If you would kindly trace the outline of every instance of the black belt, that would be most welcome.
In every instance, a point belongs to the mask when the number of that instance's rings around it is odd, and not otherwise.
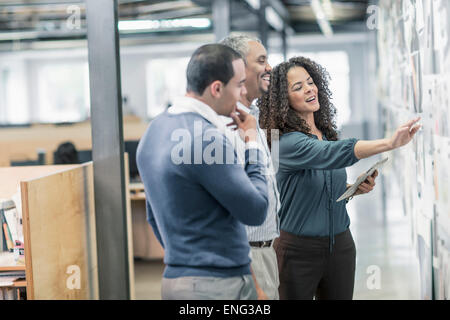
[[[264,247],[270,247],[272,243],[272,240],[267,240],[269,241],[263,241],[249,242],[250,246],[253,247],[263,248]]]

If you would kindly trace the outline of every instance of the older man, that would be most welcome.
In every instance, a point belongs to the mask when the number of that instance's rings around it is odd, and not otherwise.
[[[275,177],[275,174],[265,134],[258,125],[257,131],[258,137],[258,141],[263,147],[266,166],[266,175],[268,186],[269,205],[267,211],[266,221],[260,226],[246,226],[247,235],[251,248],[251,255],[252,261],[251,266],[257,289],[259,299],[264,299],[266,298],[275,300],[279,299],[278,289],[279,285],[279,281],[278,268],[276,254],[273,248],[273,240],[279,236],[279,223],[278,212],[280,205],[279,194]],[[239,108],[255,116],[258,121],[259,110],[255,103],[257,99],[267,92],[270,84],[270,74],[272,69],[268,62],[267,51],[261,43],[259,39],[246,36],[247,35],[232,35],[222,40],[220,43],[228,46],[240,53],[244,60],[246,76],[245,86],[247,90],[246,94],[242,95],[238,105]],[[237,139],[237,151],[242,155],[245,148]],[[224,121],[229,122],[233,119],[223,117]]]

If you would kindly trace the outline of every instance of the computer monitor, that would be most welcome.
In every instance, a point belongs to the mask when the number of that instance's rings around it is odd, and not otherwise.
[[[13,124],[1,123],[0,126],[0,128],[28,128],[32,126],[32,124],[31,123],[19,124]]]
[[[44,165],[46,164],[45,157],[46,159],[46,154],[44,150],[39,149],[38,152],[37,156],[37,160],[29,159],[18,160],[10,161],[10,165],[13,166],[31,166]]]
[[[10,164],[12,166],[35,166],[40,165],[39,161],[37,160],[26,160],[22,161],[11,161]]]
[[[77,157],[78,161],[76,163],[82,164],[83,163],[87,162],[92,161],[92,150],[78,150],[77,153]],[[61,161],[58,161],[58,154],[56,150],[53,154],[54,164],[61,164]],[[68,164],[70,163],[65,163]]]
[[[132,181],[137,179],[139,175],[139,174],[136,161],[136,153],[139,141],[140,140],[135,140],[131,141],[125,141],[124,144],[124,152],[128,153],[129,166],[129,170],[130,180]]]
[[[87,162],[92,161],[92,150],[79,150],[78,153],[78,159],[80,164],[83,163]]]
[[[139,175],[137,167],[136,158],[136,153],[139,140],[133,140],[129,141],[124,141],[124,152],[128,152],[129,166],[129,170],[130,180],[137,180]],[[92,161],[92,150],[78,150],[77,154],[78,156],[78,163],[83,163],[87,162]],[[57,152],[54,152],[54,160],[57,156]]]

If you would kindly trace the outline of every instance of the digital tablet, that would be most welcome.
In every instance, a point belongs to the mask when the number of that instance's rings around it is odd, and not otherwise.
[[[358,178],[356,182],[347,189],[336,201],[337,202],[341,201],[353,196],[354,194],[357,190],[360,184],[362,183],[378,169],[382,167],[386,162],[389,158],[384,158],[376,163],[368,170],[362,175]]]

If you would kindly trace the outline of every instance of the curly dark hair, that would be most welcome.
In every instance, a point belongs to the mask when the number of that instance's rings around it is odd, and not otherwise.
[[[314,112],[314,118],[317,128],[326,136],[327,140],[334,141],[338,140],[337,128],[335,122],[336,109],[331,101],[332,94],[328,86],[329,74],[324,68],[315,62],[305,57],[293,57],[289,61],[281,63],[274,68],[271,73],[271,82],[268,90],[257,103],[260,110],[260,127],[267,130],[267,138],[269,147],[271,147],[271,129],[278,129],[280,136],[286,133],[293,132],[300,132],[311,135],[310,128],[307,124],[294,110],[290,105],[288,99],[288,85],[287,74],[290,69],[294,67],[302,67],[309,73],[318,89],[318,96],[320,107],[318,111]]]

